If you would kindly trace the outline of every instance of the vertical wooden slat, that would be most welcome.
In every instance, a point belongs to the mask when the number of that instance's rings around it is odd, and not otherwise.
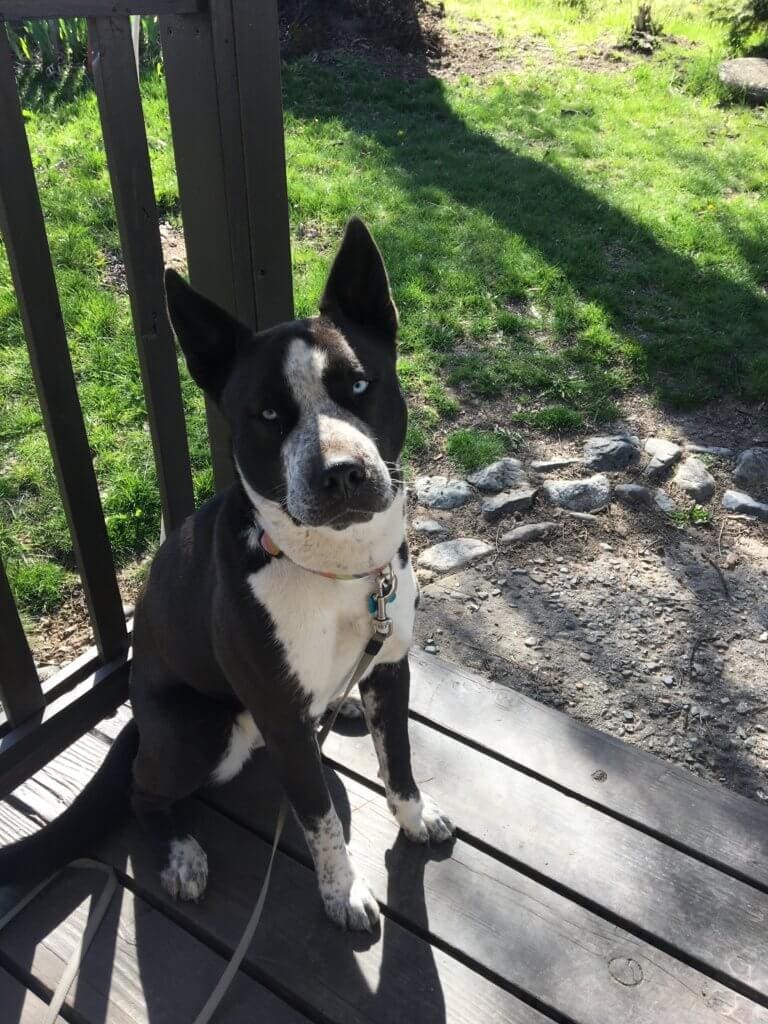
[[[14,601],[2,561],[0,559],[0,700],[10,723],[16,725],[42,709],[45,702],[34,662]]]
[[[241,131],[243,140],[251,247],[251,259],[258,328],[262,329],[293,317],[293,310],[289,217],[286,179],[280,62],[280,44],[277,0],[232,0],[240,106]]]
[[[0,30],[0,123],[3,141],[0,145],[0,221],[23,320],[32,367],[58,483],[71,534],[98,649],[104,658],[112,658],[127,648],[127,636],[113,560],[75,382],[38,194],[5,32]]]
[[[212,19],[222,11],[222,0],[212,0],[211,11],[199,15],[161,17],[160,21],[170,116],[183,218],[190,281],[192,285],[245,322],[255,326],[255,309],[250,282],[250,255],[244,204],[240,206],[239,222],[232,224],[232,209],[237,210],[236,197],[245,191],[237,184],[238,138],[231,134],[239,130],[238,98],[220,94]],[[214,405],[208,401],[206,406],[216,489],[228,486],[234,478],[227,425]],[[231,37],[222,29],[219,44],[221,59],[225,61],[227,45],[234,55]],[[233,129],[231,110],[221,119],[220,98],[226,106],[234,102],[236,125]],[[239,153],[240,178],[244,177]]]
[[[92,18],[88,24],[93,56],[92,66],[130,296],[138,352],[166,531],[176,528],[195,508],[184,414],[173,335],[167,316],[163,280],[164,263],[156,203],[129,18]]]

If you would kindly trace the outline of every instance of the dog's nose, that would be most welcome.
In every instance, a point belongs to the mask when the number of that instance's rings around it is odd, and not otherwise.
[[[335,496],[343,495],[348,498],[366,481],[366,472],[364,464],[361,460],[348,458],[336,460],[324,466],[321,475],[321,485],[326,492]]]

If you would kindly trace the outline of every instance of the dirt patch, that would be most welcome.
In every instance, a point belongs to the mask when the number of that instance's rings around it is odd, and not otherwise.
[[[595,71],[621,73],[638,62],[639,56],[621,49],[608,40],[592,47],[572,47],[560,55],[544,40],[535,36],[523,36],[504,40],[479,22],[458,17],[452,18],[452,27],[448,28],[438,8],[430,8],[418,15],[424,34],[433,42],[428,48],[409,52],[371,38],[359,21],[341,19],[335,22],[319,46],[309,48],[308,55],[319,64],[336,65],[349,55],[364,60],[374,66],[380,74],[408,82],[430,77],[452,82],[464,77],[481,82],[509,73],[517,72],[532,66],[541,69],[563,62]]]
[[[186,247],[183,232],[168,222],[161,222],[159,227],[165,266],[182,272],[186,271],[187,262]],[[102,285],[123,295],[128,295],[128,287],[125,267],[121,252],[112,250],[105,253],[105,264],[102,276]]]

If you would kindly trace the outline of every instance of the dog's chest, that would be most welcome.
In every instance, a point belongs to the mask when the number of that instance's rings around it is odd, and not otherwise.
[[[310,700],[310,714],[318,717],[339,693],[372,634],[372,618],[367,599],[374,588],[373,580],[332,580],[301,570],[284,558],[271,562],[248,579],[252,593],[268,612],[274,624],[275,637],[280,642],[288,668]],[[396,600],[388,605],[388,613],[393,623],[392,635],[387,639],[374,664],[398,661],[405,657],[412,640],[417,584],[409,562],[404,569],[397,568],[398,584]]]

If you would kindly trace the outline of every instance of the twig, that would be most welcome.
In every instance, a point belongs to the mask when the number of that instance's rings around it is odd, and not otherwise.
[[[726,599],[730,600],[731,597],[729,588],[727,582],[721,569],[712,557],[705,553],[702,554],[704,558],[716,571],[719,577]]]
[[[720,556],[722,557],[722,550],[721,543],[727,523],[727,518],[728,517],[724,518],[719,532],[718,539],[718,551]]]

